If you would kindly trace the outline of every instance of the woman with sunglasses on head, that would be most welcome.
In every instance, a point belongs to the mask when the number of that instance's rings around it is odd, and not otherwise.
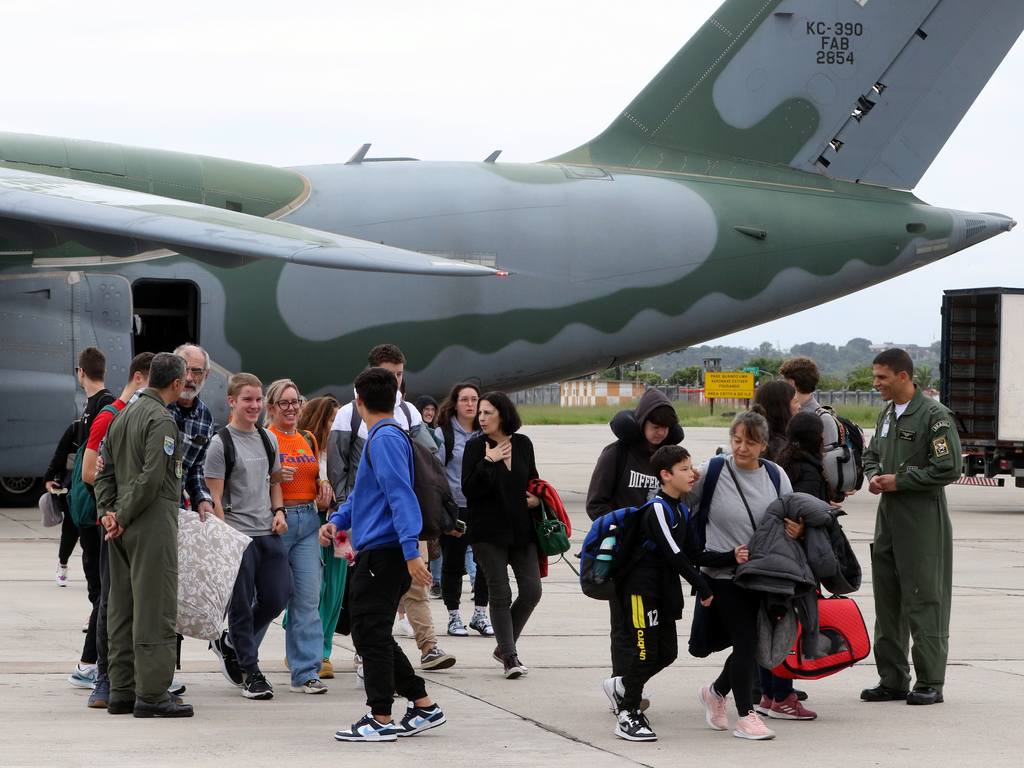
[[[442,460],[453,496],[459,507],[459,520],[467,520],[467,501],[462,489],[463,460],[467,442],[481,434],[476,423],[480,390],[475,384],[463,382],[455,385],[438,410],[436,436],[441,438],[439,456]],[[462,621],[459,609],[468,556],[476,560],[475,552],[466,553],[469,546],[469,536],[441,535],[442,556],[441,581],[442,597],[449,614],[448,634],[455,636],[467,636],[469,631]],[[473,585],[474,612],[468,627],[485,636],[493,636],[494,632],[486,613],[489,595],[486,580],[477,561],[477,572]]]
[[[529,671],[519,660],[516,644],[526,623],[539,601],[542,590],[535,529],[530,509],[539,506],[541,499],[527,492],[528,481],[538,478],[533,446],[529,438],[518,433],[522,423],[514,405],[505,393],[493,392],[481,396],[476,420],[482,434],[466,442],[463,460],[462,486],[467,502],[467,531],[487,583],[493,628],[498,644],[493,656],[503,663],[505,678],[512,679],[525,675]],[[518,593],[513,603],[508,571],[510,565],[515,575]]]
[[[323,656],[319,675],[321,679],[331,679],[335,676],[330,658],[333,648],[333,639],[341,612],[349,564],[346,559],[335,557],[333,545],[329,547],[321,547],[321,560],[323,564],[320,593],[319,612],[323,629]],[[302,406],[296,428],[312,433],[315,444],[319,450],[320,480],[327,479],[326,462],[326,449],[328,432],[340,407],[338,400],[331,394],[309,400]],[[319,487],[326,496],[318,495],[317,509],[321,522],[325,524],[329,505],[334,501],[334,492],[329,482],[320,482]]]
[[[277,437],[282,466],[294,469],[293,478],[281,484],[288,530],[280,537],[288,553],[293,581],[293,590],[287,604],[286,641],[286,656],[291,674],[291,691],[316,694],[328,690],[319,680],[324,634],[319,611],[321,579],[321,549],[319,543],[320,518],[317,511],[318,503],[326,505],[330,498],[330,483],[320,475],[318,444],[313,434],[297,428],[298,414],[303,402],[295,384],[290,379],[279,379],[267,388],[265,399],[267,413],[264,424]]]

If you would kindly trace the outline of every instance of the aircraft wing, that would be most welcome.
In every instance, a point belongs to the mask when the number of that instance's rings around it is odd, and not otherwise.
[[[497,274],[494,269],[437,257],[273,220],[184,201],[77,180],[0,167],[0,236],[34,247],[46,247],[70,240],[112,256],[130,256],[163,248],[219,266],[240,266],[257,259],[269,259],[311,266],[362,271],[453,276],[477,276]]]

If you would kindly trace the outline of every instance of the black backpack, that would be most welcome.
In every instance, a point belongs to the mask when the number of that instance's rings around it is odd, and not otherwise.
[[[229,428],[225,425],[217,434],[223,442],[225,467],[224,474],[224,488],[222,496],[222,507],[227,513],[232,510],[229,481],[236,459],[236,451]],[[272,474],[276,452],[268,433],[263,427],[257,425],[257,429],[264,444],[268,459],[268,476]]]
[[[422,519],[422,527],[419,538],[422,542],[439,538],[441,534],[448,534],[454,529],[459,510],[451,492],[449,484],[443,468],[429,449],[414,440],[396,422],[377,425],[368,436],[365,448],[365,458],[370,469],[373,469],[370,448],[371,437],[382,427],[389,426],[396,428],[410,443],[413,452],[414,466],[413,489],[419,503]]]

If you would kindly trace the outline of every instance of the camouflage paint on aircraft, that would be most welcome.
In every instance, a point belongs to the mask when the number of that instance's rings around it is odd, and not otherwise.
[[[224,382],[231,371],[250,370],[265,380],[291,376],[307,396],[331,390],[344,400],[369,348],[385,341],[405,350],[410,391],[442,394],[454,380],[469,378],[509,390],[586,373],[692,344],[806,308],[912,270],[1007,230],[1015,223],[999,214],[972,214],[931,207],[909,193],[1024,27],[1024,4],[1007,0],[835,0],[728,0],[600,136],[560,156],[539,164],[412,162],[367,159],[365,146],[349,163],[288,169],[68,139],[0,134],[0,347],[5,351],[0,376],[0,476],[41,474],[66,423],[82,403],[70,375],[78,350],[93,343],[108,353],[109,386],[120,387],[133,351],[198,338],[218,364],[203,399],[222,408]],[[513,275],[479,279],[499,268]]]

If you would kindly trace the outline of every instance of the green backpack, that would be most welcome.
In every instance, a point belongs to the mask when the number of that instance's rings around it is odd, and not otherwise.
[[[92,487],[82,479],[82,464],[88,436],[85,437],[76,454],[71,476],[71,483],[67,498],[68,506],[74,522],[78,527],[87,527],[99,524],[94,493]],[[120,412],[112,405],[106,405],[100,412],[108,411],[116,416]]]

